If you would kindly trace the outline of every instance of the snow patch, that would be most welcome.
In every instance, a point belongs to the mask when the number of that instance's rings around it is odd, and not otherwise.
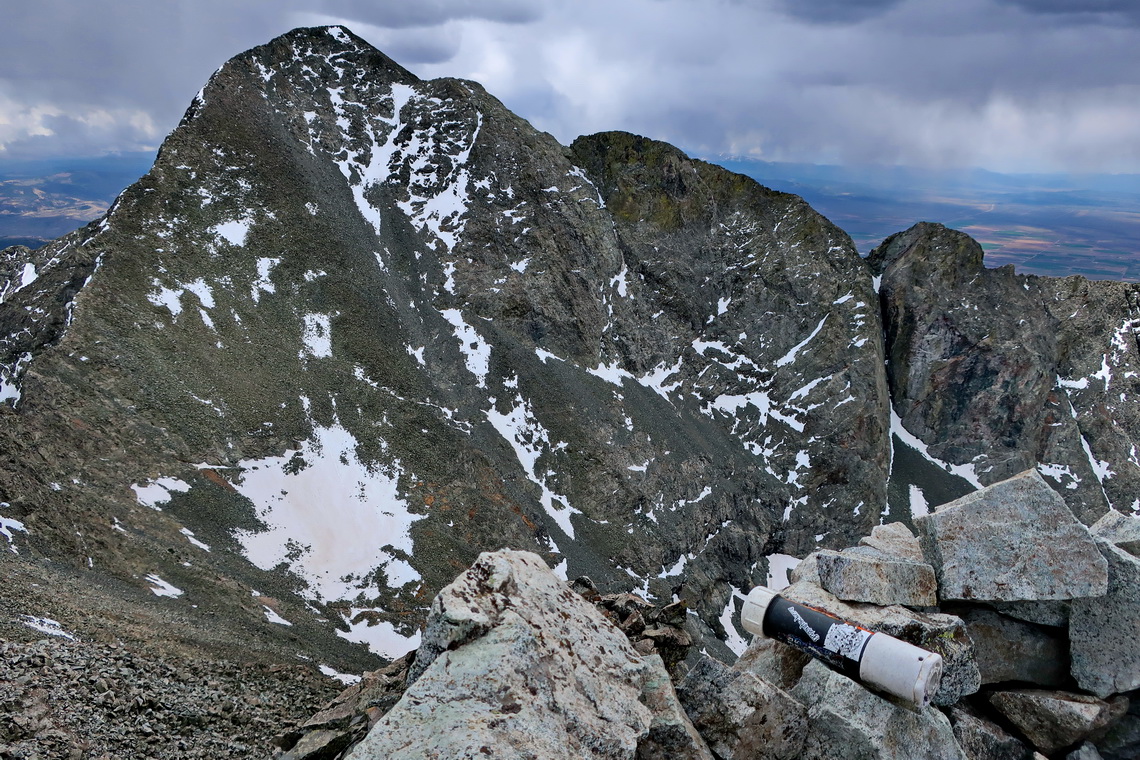
[[[62,624],[50,618],[22,614],[18,617],[24,625],[35,630],[55,636],[75,641],[77,637],[63,629]]]
[[[486,377],[488,373],[491,347],[479,334],[476,330],[465,322],[459,309],[448,309],[441,312],[442,316],[453,326],[455,335],[458,340],[468,369],[476,378],[478,388],[486,388]]]
[[[27,533],[27,529],[22,522],[12,518],[7,518],[0,516],[0,535],[2,535],[8,540],[10,552],[18,554],[18,549],[15,544],[13,531]],[[0,506],[6,507],[10,505],[3,501]]]
[[[945,471],[961,477],[979,490],[983,488],[977,475],[973,464],[952,465],[937,458],[929,453],[927,445],[903,426],[901,419],[892,406],[890,419],[891,425],[891,433],[913,449],[930,462]]]
[[[190,490],[190,485],[176,478],[160,478],[145,485],[132,484],[131,488],[135,491],[137,500],[141,505],[149,507],[158,511],[162,511],[160,505],[170,501],[173,492],[183,493]]]
[[[823,317],[812,332],[802,341],[791,349],[775,363],[777,367],[782,367],[794,362],[798,353],[804,349],[818,334],[822,329],[829,315]]]
[[[541,474],[537,471],[538,461],[542,454],[559,448],[551,445],[549,434],[535,417],[529,403],[517,394],[513,405],[507,413],[500,413],[493,407],[486,411],[487,420],[512,447],[527,477],[541,489],[540,501],[545,511],[572,540],[576,536],[570,518],[572,514],[582,514],[571,506],[567,498],[552,491],[547,482],[552,473],[548,471]]]
[[[155,572],[147,575],[145,579],[150,585],[150,589],[156,596],[174,598],[182,597],[184,591],[174,586],[160,577]]]
[[[283,618],[276,612],[268,606],[263,604],[262,606],[267,620],[271,623],[291,627],[292,623]]]
[[[745,597],[737,587],[733,586],[731,595],[719,619],[726,634],[725,645],[738,656],[743,654],[748,645],[747,641],[736,627],[733,621],[736,611],[734,602],[738,598],[743,600]]]
[[[251,225],[250,220],[235,220],[222,223],[212,229],[213,234],[224,239],[230,244],[237,247],[244,247]]]
[[[185,536],[190,543],[197,547],[202,549],[207,552],[211,551],[209,546],[196,538],[193,532],[184,527],[180,529],[180,533]]]
[[[362,679],[361,675],[356,675],[341,673],[327,665],[322,664],[317,667],[321,673],[347,686],[351,686],[359,683]]]
[[[251,297],[255,303],[259,302],[260,296],[262,292],[269,293],[275,293],[275,286],[270,278],[273,268],[281,262],[281,258],[271,258],[266,257],[258,259],[256,266],[258,279],[253,283],[251,291]]]
[[[925,497],[922,489],[916,485],[910,483],[908,491],[910,512],[912,517],[916,518],[930,513],[929,505]]]
[[[254,503],[258,519],[268,528],[261,532],[239,530],[234,533],[249,561],[267,571],[283,563],[307,584],[306,598],[319,601],[349,601],[371,585],[367,577],[382,569],[392,589],[420,579],[419,574],[398,555],[412,555],[411,525],[423,516],[411,514],[398,489],[403,470],[398,460],[385,467],[362,462],[357,453],[357,440],[350,432],[336,424],[330,427],[314,426],[314,436],[291,455],[238,462],[242,474],[232,485]]]
[[[332,356],[331,325],[330,315],[324,314],[308,314],[303,316],[302,338],[303,346],[298,356],[302,359],[307,357],[314,358],[327,358]]]
[[[372,652],[389,659],[395,659],[418,647],[421,641],[421,635],[418,631],[406,636],[398,632],[392,624],[385,621],[378,621],[371,623],[359,613],[370,611],[354,608],[349,612],[347,624],[350,630],[347,632],[336,630],[336,635],[348,641],[365,644]]]
[[[768,567],[766,586],[774,591],[778,591],[790,585],[789,572],[800,564],[802,560],[793,556],[780,553],[774,553],[766,556]]]

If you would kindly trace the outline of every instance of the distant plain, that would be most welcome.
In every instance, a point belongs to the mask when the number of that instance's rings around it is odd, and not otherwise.
[[[1058,276],[1079,274],[1089,278],[1140,281],[1140,175],[999,174],[982,170],[939,171],[902,167],[862,167],[785,163],[736,158],[705,157],[710,161],[747,175],[776,190],[795,193],[850,234],[863,256],[886,237],[919,221],[939,222],[970,234],[982,244],[989,268],[1012,263],[1019,273]],[[93,158],[0,162],[0,248],[18,243],[36,247],[101,216],[122,190],[148,171],[155,154],[146,151]]]

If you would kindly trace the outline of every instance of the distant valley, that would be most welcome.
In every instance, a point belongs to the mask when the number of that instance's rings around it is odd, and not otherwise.
[[[120,192],[148,171],[154,160],[154,152],[140,152],[89,158],[64,158],[33,160],[0,161],[0,248],[20,244],[34,248],[74,230],[103,215]]]
[[[797,194],[851,235],[863,256],[889,235],[919,220],[938,222],[966,232],[983,244],[988,268],[1013,264],[1019,273],[1052,276],[1082,275],[1091,279],[1140,280],[1140,175],[999,174],[982,170],[935,171],[901,167],[847,167],[703,156],[707,160],[751,177],[773,189]],[[91,158],[0,162],[0,248],[19,243],[35,248],[102,215],[121,190],[147,172],[154,160],[154,153],[142,152]]]

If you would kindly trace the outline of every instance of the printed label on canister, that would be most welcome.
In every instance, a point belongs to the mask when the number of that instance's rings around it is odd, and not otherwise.
[[[850,677],[858,679],[860,659],[872,632],[853,626],[813,608],[797,604],[778,596],[771,601],[764,619],[764,635],[807,651],[834,669]]]

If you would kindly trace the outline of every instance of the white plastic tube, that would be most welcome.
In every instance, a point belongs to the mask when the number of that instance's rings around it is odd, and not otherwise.
[[[920,710],[929,704],[939,687],[942,671],[942,656],[885,634],[871,631],[817,609],[790,601],[768,588],[758,585],[745,598],[741,614],[741,621],[746,630],[755,635],[775,639],[814,656],[833,669],[872,689]]]

